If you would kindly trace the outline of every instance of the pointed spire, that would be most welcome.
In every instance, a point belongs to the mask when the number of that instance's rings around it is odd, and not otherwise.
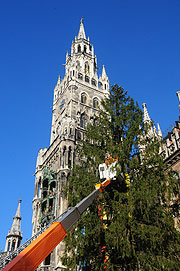
[[[92,57],[94,57],[94,46],[92,44]]]
[[[20,198],[19,201],[17,202],[19,202],[18,206],[15,217],[20,218],[21,218],[20,211],[20,205],[22,201]]]
[[[20,198],[18,206],[16,213],[16,214],[13,218],[13,222],[10,232],[10,234],[16,235],[20,235],[21,229],[21,220],[20,209],[20,205],[22,201]]]
[[[58,78],[57,85],[60,85],[61,78],[59,74]]]
[[[153,130],[155,137],[157,135],[157,131],[154,123],[153,126]]]
[[[86,39],[86,37],[83,23],[83,16],[81,19],[80,27],[77,39]]]
[[[151,122],[151,120],[148,113],[146,103],[143,103],[144,117],[144,123]]]
[[[146,131],[148,135],[148,136],[153,138],[154,134],[154,132],[157,132],[153,129],[152,125],[152,121],[149,116],[146,105],[146,103],[143,103],[144,117],[144,121],[143,119],[144,124],[148,125],[148,130]]]
[[[158,136],[161,137],[162,137],[162,133],[159,123],[157,123],[158,131]]]
[[[12,251],[16,250],[18,246],[19,247],[20,246],[22,238],[21,225],[20,205],[22,201],[20,198],[18,206],[16,213],[16,214],[13,218],[13,223],[10,231],[8,231],[8,233],[6,237],[6,239],[5,252]]]
[[[102,75],[102,80],[104,80],[108,77],[107,76],[105,69],[105,66],[103,64]]]
[[[67,50],[66,57],[66,63],[69,55]]]
[[[179,111],[180,109],[180,91],[177,91],[176,93],[178,97],[179,103]]]

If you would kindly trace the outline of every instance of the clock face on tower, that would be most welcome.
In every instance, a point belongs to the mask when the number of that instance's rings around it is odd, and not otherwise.
[[[65,100],[64,98],[61,102],[60,106],[60,110],[62,110],[64,106],[65,102]]]

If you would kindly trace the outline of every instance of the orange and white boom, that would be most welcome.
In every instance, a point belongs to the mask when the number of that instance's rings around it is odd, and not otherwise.
[[[87,209],[103,190],[110,182],[110,178],[102,183],[96,185],[94,191],[74,207],[70,208],[62,217],[60,217],[59,221],[55,222],[50,226],[39,236],[29,245],[14,258],[11,262],[7,264],[5,268],[2,269],[2,271],[32,271],[36,269],[40,264],[55,248],[65,237],[68,231],[80,218],[83,212]]]

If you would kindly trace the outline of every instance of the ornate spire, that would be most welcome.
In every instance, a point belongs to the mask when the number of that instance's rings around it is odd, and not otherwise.
[[[17,202],[19,202],[18,206],[15,217],[18,218],[22,219],[21,218],[20,211],[20,205],[22,201],[20,198],[19,201]]]
[[[149,116],[147,109],[146,103],[143,103],[144,117],[144,121],[143,119],[144,124],[148,125],[148,130],[146,131],[148,134],[148,136],[152,137],[154,136],[156,132],[154,128],[152,126],[152,121]]]
[[[143,103],[144,117],[144,123],[151,122],[151,120],[148,113],[146,103]]]
[[[18,206],[16,213],[16,214],[13,218],[13,222],[10,232],[12,234],[20,235],[21,229],[21,218],[22,220],[20,213],[20,205],[22,201],[20,198]]]
[[[13,222],[10,232],[9,230],[6,238],[6,242],[5,251],[12,251],[16,249],[20,244],[22,239],[21,224],[21,218],[22,220],[20,213],[20,205],[22,201],[20,198],[18,206],[16,213],[16,214],[13,218]]]
[[[102,75],[102,80],[104,80],[108,77],[107,76],[105,69],[105,66],[103,64]]]
[[[77,39],[86,39],[86,37],[83,23],[83,16],[81,19],[80,27]]]
[[[180,109],[180,91],[177,91],[176,93],[178,97],[179,103],[179,111]]]
[[[57,85],[60,85],[61,79],[60,74],[58,77]]]
[[[158,136],[161,137],[162,137],[162,133],[159,123],[157,123],[158,131]]]

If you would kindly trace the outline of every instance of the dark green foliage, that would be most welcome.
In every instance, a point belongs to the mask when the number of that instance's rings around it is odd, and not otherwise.
[[[102,102],[103,108],[94,121],[94,125],[88,125],[86,139],[78,149],[79,157],[79,163],[73,168],[66,191],[70,206],[74,205],[90,193],[94,189],[94,185],[99,182],[98,169],[99,164],[104,162],[107,152],[114,158],[118,157],[117,173],[118,177],[102,194],[99,198],[85,213],[82,218],[71,231],[66,239],[66,252],[62,262],[67,266],[67,270],[76,270],[76,267],[82,265],[82,270],[105,270],[104,267],[107,266],[107,270],[133,270],[180,270],[179,266],[180,258],[180,238],[179,233],[174,227],[174,221],[173,216],[178,215],[178,204],[175,197],[177,193],[177,178],[174,172],[166,172],[164,166],[163,160],[159,153],[159,142],[155,139],[150,139],[147,137],[142,137],[142,130],[138,129],[140,124],[142,127],[142,113],[137,104],[135,104],[133,99],[129,97],[122,87],[116,85],[112,87],[109,98]],[[140,159],[138,143],[146,145]],[[105,220],[99,219],[103,212],[106,214]],[[104,245],[106,247],[105,252],[100,251]],[[127,172],[130,177],[130,184],[127,180]],[[106,254],[107,261],[104,265],[104,258]]]

